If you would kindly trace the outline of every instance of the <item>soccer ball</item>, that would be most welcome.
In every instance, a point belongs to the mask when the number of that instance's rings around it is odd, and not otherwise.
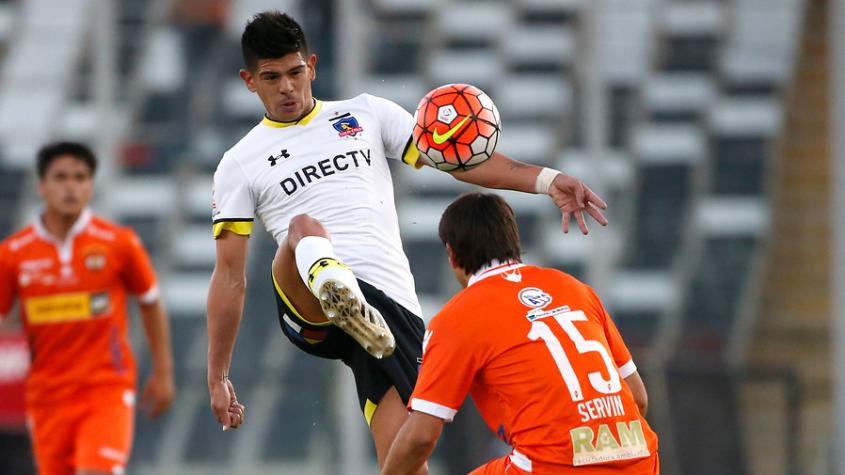
[[[500,131],[500,118],[497,108],[489,96],[475,86],[464,84],[448,84],[436,88],[430,92],[420,101],[415,114],[416,123],[413,132],[413,139],[420,153],[431,161],[438,169],[446,171],[465,170],[475,167],[491,157],[495,149]]]

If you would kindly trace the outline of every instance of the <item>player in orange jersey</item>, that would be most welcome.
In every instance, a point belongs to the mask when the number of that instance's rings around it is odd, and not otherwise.
[[[0,315],[8,315],[17,296],[25,334],[28,338],[32,362],[26,385],[26,403],[36,462],[41,475],[91,475],[123,473],[130,452],[134,418],[136,368],[127,337],[127,294],[138,297],[152,360],[152,372],[141,393],[141,404],[153,418],[168,409],[175,395],[168,320],[160,300],[156,277],[148,255],[134,232],[93,215],[87,206],[92,196],[96,157],[82,144],[63,142],[45,146],[38,154],[38,191],[46,204],[32,224],[0,243]]]
[[[476,469],[472,475],[562,474],[567,473],[650,475],[659,473],[657,438],[644,418],[647,402],[646,390],[621,336],[595,293],[589,287],[561,271],[520,264],[519,236],[513,212],[501,197],[490,194],[475,193],[463,196],[449,206],[441,219],[439,233],[458,281],[465,287],[432,319],[423,343],[423,362],[409,406],[412,412],[390,448],[383,475],[413,474],[428,459],[445,422],[450,422],[470,392],[490,429],[513,447],[512,453]]]

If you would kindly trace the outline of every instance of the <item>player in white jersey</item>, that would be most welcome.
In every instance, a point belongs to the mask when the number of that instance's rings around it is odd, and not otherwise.
[[[427,164],[412,143],[413,116],[392,102],[366,94],[344,101],[320,101],[312,96],[311,84],[316,74],[316,54],[309,53],[301,27],[291,17],[274,11],[257,14],[246,26],[241,40],[245,66],[239,73],[250,91],[258,94],[267,112],[263,120],[223,156],[214,177],[213,229],[217,244],[217,257],[208,295],[208,381],[213,413],[224,428],[237,428],[244,420],[228,372],[244,302],[247,241],[256,215],[280,245],[271,267],[282,330],[296,346],[316,356],[341,360],[353,370],[361,406],[371,430],[381,466],[397,431],[407,417],[406,405],[416,379],[424,329],[413,281],[400,239],[388,159],[397,159],[417,168]],[[582,232],[586,233],[585,212],[604,226],[607,222],[599,210],[607,205],[578,180],[553,170],[523,164],[496,153],[484,164],[468,171],[454,172],[453,177],[479,186],[549,194],[562,212],[566,232],[571,214],[575,215]]]

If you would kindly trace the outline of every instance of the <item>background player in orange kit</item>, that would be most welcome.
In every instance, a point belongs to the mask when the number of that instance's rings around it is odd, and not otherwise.
[[[134,232],[93,215],[87,206],[92,196],[97,159],[85,145],[63,142],[42,147],[38,155],[39,193],[46,204],[32,224],[0,243],[0,316],[9,313],[16,296],[33,360],[26,388],[26,402],[38,471],[45,475],[70,475],[123,474],[130,452],[134,419],[136,367],[127,338],[127,293],[138,298],[152,358],[152,372],[143,389],[141,403],[153,418],[168,409],[174,396],[169,326],[160,298],[156,277],[147,253]]]
[[[451,421],[470,392],[490,428],[514,448],[512,453],[472,471],[472,475],[570,473],[576,467],[578,473],[648,475],[659,473],[657,438],[644,418],[647,402],[646,390],[619,332],[594,291],[568,274],[552,269],[524,265],[520,261],[519,235],[512,209],[498,195],[475,193],[463,196],[449,206],[440,221],[439,236],[447,248],[450,263],[463,289],[431,321],[423,343],[423,364],[409,405],[412,413],[392,444],[383,470],[384,475],[413,474],[428,459],[445,422]]]

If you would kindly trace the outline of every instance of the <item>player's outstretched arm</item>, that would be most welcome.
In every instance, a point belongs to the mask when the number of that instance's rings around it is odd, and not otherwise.
[[[139,305],[140,310],[152,361],[152,371],[144,385],[141,395],[141,405],[147,412],[150,417],[155,418],[167,410],[171,405],[175,396],[175,388],[173,376],[173,364],[169,321],[165,310],[160,299],[153,302]]]
[[[236,428],[243,422],[244,408],[237,400],[232,383],[229,379],[229,370],[233,351],[242,314],[246,283],[245,272],[248,238],[228,231],[223,231],[216,241],[217,250],[215,267],[210,281],[207,304],[208,334],[209,341],[208,356],[208,384],[212,410],[217,420],[225,429]]]
[[[469,170],[452,172],[453,176],[459,180],[488,188],[506,189],[530,193],[543,193],[549,195],[562,212],[564,233],[568,233],[570,220],[573,213],[582,233],[589,234],[584,216],[585,212],[603,226],[609,223],[600,210],[608,208],[606,203],[580,180],[555,170],[539,167],[514,160],[496,151],[485,163]]]
[[[421,470],[431,454],[442,431],[444,421],[437,417],[414,410],[403,425],[391,446],[382,471],[382,475],[415,475]]]

